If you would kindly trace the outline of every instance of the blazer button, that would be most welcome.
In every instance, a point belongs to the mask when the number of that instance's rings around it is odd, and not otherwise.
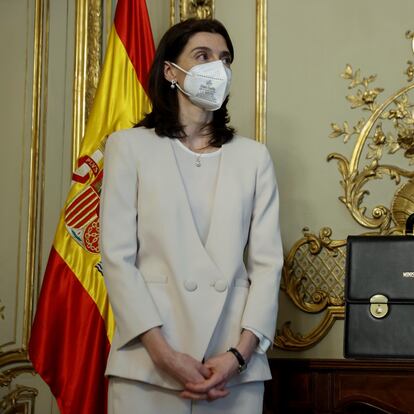
[[[220,279],[215,282],[214,287],[217,292],[224,292],[227,288],[227,282],[224,280]]]
[[[184,282],[184,286],[187,291],[191,292],[196,290],[198,286],[197,282],[196,282],[193,280],[185,280]]]

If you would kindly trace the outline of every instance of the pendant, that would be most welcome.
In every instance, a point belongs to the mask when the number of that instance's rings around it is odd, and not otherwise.
[[[201,167],[201,157],[199,154],[196,159],[195,165],[198,167]]]

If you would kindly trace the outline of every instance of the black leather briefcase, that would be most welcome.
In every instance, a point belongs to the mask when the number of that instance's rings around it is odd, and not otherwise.
[[[344,354],[346,358],[414,358],[414,238],[411,234],[404,236],[348,236],[345,288],[345,299],[346,313],[345,317]],[[406,223],[412,234],[412,223],[414,219],[413,214]]]

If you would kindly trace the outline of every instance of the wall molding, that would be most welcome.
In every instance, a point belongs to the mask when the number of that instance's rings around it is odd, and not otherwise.
[[[27,350],[34,310],[36,284],[39,279],[39,274],[41,230],[41,224],[44,193],[43,176],[42,172],[44,160],[41,151],[44,140],[46,118],[47,94],[47,76],[49,21],[49,0],[34,0],[33,74],[31,106],[31,133],[29,167],[29,188],[27,214],[27,226],[24,276],[17,274],[18,278],[22,277],[24,285],[23,320],[21,336],[20,340],[16,338],[16,343],[0,344],[0,386],[6,386],[10,384],[12,379],[24,372],[34,372],[28,357]],[[18,348],[11,348],[15,344]]]

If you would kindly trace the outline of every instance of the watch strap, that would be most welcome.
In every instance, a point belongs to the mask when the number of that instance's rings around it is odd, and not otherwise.
[[[232,353],[236,358],[238,362],[239,366],[238,367],[238,372],[240,373],[247,369],[247,364],[245,360],[241,354],[236,348],[232,347],[231,347],[226,351]]]

